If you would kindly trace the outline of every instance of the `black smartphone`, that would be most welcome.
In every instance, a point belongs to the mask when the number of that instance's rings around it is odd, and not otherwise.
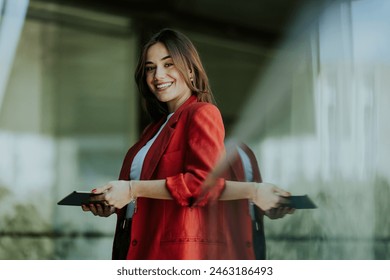
[[[104,205],[104,200],[98,200],[93,198],[102,194],[97,194],[85,191],[74,191],[68,195],[61,200],[56,204],[60,205],[77,206],[92,204],[100,204]]]
[[[288,201],[288,203],[282,205],[285,206],[290,207],[296,209],[312,209],[317,208],[317,207],[311,199],[306,195],[302,195],[298,196],[291,196],[286,198]]]

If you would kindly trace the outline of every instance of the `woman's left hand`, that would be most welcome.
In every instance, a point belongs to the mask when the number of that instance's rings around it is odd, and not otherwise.
[[[276,208],[280,207],[284,204],[288,203],[287,197],[291,195],[290,193],[272,184],[262,182],[264,183],[255,183],[254,190],[254,194],[251,201],[264,211],[267,211]]]
[[[98,198],[107,202],[107,204],[118,209],[122,208],[133,200],[133,198],[130,181],[125,181],[112,181],[102,187],[92,190],[92,192],[96,194],[101,194]]]

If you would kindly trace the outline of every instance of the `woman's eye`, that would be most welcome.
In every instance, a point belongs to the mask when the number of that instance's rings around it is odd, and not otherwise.
[[[165,63],[165,67],[169,67],[175,65],[172,63]]]
[[[146,69],[145,70],[146,72],[150,72],[154,70],[155,68],[156,67],[148,66],[144,68]]]

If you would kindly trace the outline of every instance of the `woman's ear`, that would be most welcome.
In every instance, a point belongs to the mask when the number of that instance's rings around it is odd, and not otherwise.
[[[190,68],[188,71],[188,73],[191,83],[193,80],[193,72]]]

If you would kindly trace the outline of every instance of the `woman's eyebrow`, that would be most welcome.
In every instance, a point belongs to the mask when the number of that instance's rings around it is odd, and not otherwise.
[[[161,61],[167,60],[168,59],[172,57],[169,55],[166,56],[162,58],[161,57]],[[154,63],[150,61],[146,61],[145,64],[145,65],[149,64],[153,64]]]
[[[172,57],[169,55],[166,56],[161,59],[162,61],[168,59]]]

